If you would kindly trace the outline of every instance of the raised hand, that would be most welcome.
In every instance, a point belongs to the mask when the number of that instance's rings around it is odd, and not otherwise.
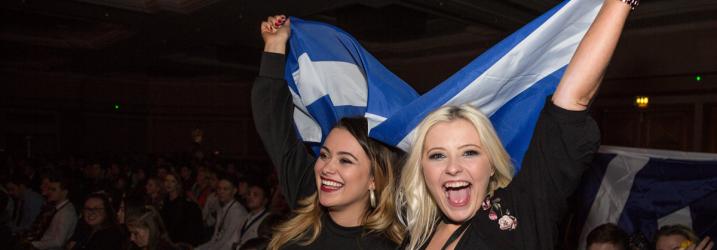
[[[270,52],[274,53],[285,54],[286,47],[286,43],[290,35],[290,20],[286,16],[282,15],[269,16],[266,21],[262,22],[260,28],[262,37],[265,45],[264,52]]]

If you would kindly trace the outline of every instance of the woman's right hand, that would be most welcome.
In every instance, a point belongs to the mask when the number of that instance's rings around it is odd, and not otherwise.
[[[274,53],[285,54],[286,48],[286,43],[288,40],[290,33],[290,20],[285,16],[283,15],[269,16],[266,21],[262,22],[261,27],[261,34],[265,45],[264,52],[269,52]]]

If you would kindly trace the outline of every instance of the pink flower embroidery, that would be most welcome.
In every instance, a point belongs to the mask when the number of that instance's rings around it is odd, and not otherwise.
[[[517,222],[517,218],[513,216],[506,214],[507,215],[503,215],[498,221],[498,225],[499,224],[501,230],[512,230],[516,229],[518,223]]]
[[[493,221],[497,219],[498,217],[495,211],[491,210],[490,209],[489,215],[489,219]]]

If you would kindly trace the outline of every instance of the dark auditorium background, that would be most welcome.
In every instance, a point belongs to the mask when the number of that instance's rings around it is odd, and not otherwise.
[[[150,154],[188,151],[192,149],[192,131],[199,129],[205,134],[202,146],[208,152],[228,158],[263,162],[266,157],[251,120],[248,92],[257,73],[262,44],[258,29],[259,22],[268,15],[280,13],[332,23],[354,35],[386,66],[421,92],[427,91],[501,39],[559,2],[555,0],[522,1],[398,0],[313,0],[291,1],[203,0],[174,1],[169,6],[148,0],[5,0],[0,3],[0,75],[0,153],[22,156],[68,154]],[[717,153],[717,2],[710,0],[675,1],[665,0],[645,0],[630,18],[592,111],[601,128],[603,144],[636,147]],[[642,109],[635,106],[636,96],[649,96],[649,107]]]

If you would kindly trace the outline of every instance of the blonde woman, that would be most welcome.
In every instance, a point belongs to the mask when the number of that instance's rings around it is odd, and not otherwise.
[[[567,207],[566,199],[573,191],[599,145],[599,131],[586,109],[597,89],[616,44],[631,6],[620,0],[606,0],[596,19],[581,42],[553,96],[547,100],[536,126],[531,143],[523,161],[523,170],[513,179],[513,167],[488,118],[471,106],[453,106],[440,108],[427,116],[418,127],[412,148],[401,176],[398,202],[406,207],[397,210],[404,215],[409,235],[403,246],[407,249],[555,249],[557,244],[557,229]]]
[[[297,138],[293,125],[293,108],[292,97],[283,79],[286,45],[290,32],[290,21],[283,16],[272,16],[262,23],[261,31],[265,44],[260,73],[252,89],[252,109],[256,128],[272,161],[277,168],[280,184],[289,205],[294,212],[294,216],[276,229],[268,249],[393,249],[402,241],[403,229],[397,218],[394,205],[395,181],[394,166],[399,158],[398,152],[368,137],[367,122],[363,117],[341,119],[328,135],[321,149],[318,159],[314,158]]]

